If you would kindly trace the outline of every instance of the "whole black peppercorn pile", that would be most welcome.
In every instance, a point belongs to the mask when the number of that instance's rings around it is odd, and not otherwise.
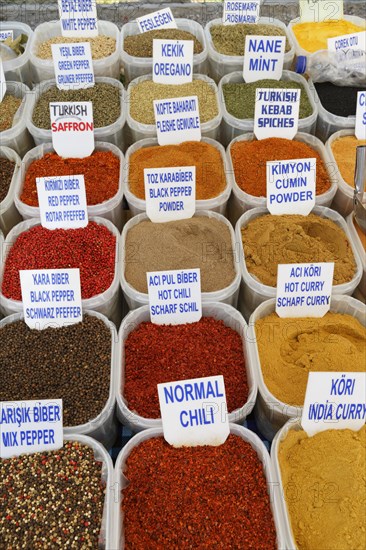
[[[63,399],[63,426],[75,426],[83,424],[96,418],[104,407],[109,395],[111,360],[111,332],[102,320],[86,314],[81,323],[59,328],[50,328],[40,331],[30,329],[23,320],[6,325],[0,329],[0,401],[13,401],[47,399]]]
[[[77,442],[66,442],[61,450],[0,460],[0,548],[10,550],[21,549],[32,550],[36,549],[49,550],[58,548],[83,549],[90,548],[97,549],[102,520],[105,490],[101,480],[102,464],[96,461],[92,449]]]
[[[4,200],[8,193],[15,167],[15,163],[9,159],[1,157],[0,160],[0,203]]]
[[[314,84],[321,103],[324,108],[331,113],[338,116],[345,117],[351,116],[356,114],[357,100],[357,95],[359,91],[364,91],[366,88],[366,81],[364,87],[346,86],[338,86],[330,82],[317,83]]]

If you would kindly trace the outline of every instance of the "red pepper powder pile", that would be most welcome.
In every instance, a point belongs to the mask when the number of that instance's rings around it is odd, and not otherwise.
[[[90,221],[87,227],[78,229],[65,229],[48,230],[39,225],[32,228],[20,234],[10,250],[5,263],[2,292],[5,297],[15,300],[21,300],[21,292],[19,270],[75,268],[80,268],[81,288],[82,299],[86,299],[101,293],[108,289],[112,283],[114,277],[115,265],[116,238],[106,227]]]
[[[55,153],[46,153],[43,158],[33,161],[30,165],[25,176],[23,190],[20,196],[20,200],[25,204],[35,207],[39,206],[36,184],[36,178],[41,177],[73,175],[84,175],[86,192],[87,204],[90,206],[100,204],[115,196],[118,191],[119,183],[120,162],[118,157],[109,151],[95,151],[91,156],[83,158],[64,158],[60,157]]]
[[[229,413],[245,404],[248,396],[248,387],[241,336],[222,321],[209,317],[203,317],[199,322],[180,325],[158,325],[147,322],[142,323],[128,335],[125,344],[125,381],[123,393],[130,409],[145,418],[160,418],[160,410],[156,384],[195,378],[220,375],[224,376],[226,395]]]
[[[263,467],[253,448],[239,436],[231,435],[223,445],[216,447],[206,446],[173,448],[162,438],[153,438],[143,442],[133,449],[128,458],[124,474],[130,483],[123,491],[122,510],[124,514],[125,549],[143,550],[190,549],[212,549],[273,550],[277,548],[275,527]]]

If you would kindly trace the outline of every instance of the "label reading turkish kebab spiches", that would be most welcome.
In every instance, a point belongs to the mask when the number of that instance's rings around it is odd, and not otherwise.
[[[275,137],[289,139],[293,139],[297,132],[298,128],[299,113],[301,89],[267,89],[257,88],[256,93],[254,124],[254,133],[257,139],[263,139],[271,137]]]

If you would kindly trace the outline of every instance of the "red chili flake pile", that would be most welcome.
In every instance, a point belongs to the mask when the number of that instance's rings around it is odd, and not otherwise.
[[[130,483],[123,491],[122,510],[124,515],[125,549],[144,550],[151,547],[155,550],[176,549],[218,549],[273,550],[277,548],[275,527],[263,467],[254,449],[238,436],[230,435],[225,443],[217,447],[206,446],[173,448],[162,438],[153,438],[143,442],[133,449],[128,457],[124,474]]]
[[[23,190],[20,196],[20,200],[29,206],[38,207],[38,197],[36,185],[36,178],[50,176],[84,175],[87,201],[87,205],[97,205],[102,203],[116,195],[118,190],[119,182],[120,163],[119,158],[109,151],[95,151],[91,156],[83,158],[64,158],[60,157],[55,153],[46,153],[43,158],[33,161],[30,165],[25,176]]]
[[[21,300],[21,294],[19,270],[75,268],[80,268],[81,288],[82,299],[86,299],[101,293],[108,289],[113,282],[115,267],[116,238],[107,227],[90,221],[86,228],[63,230],[65,229],[48,230],[39,225],[32,228],[20,234],[11,248],[5,263],[2,291],[5,297],[15,300]]]
[[[123,393],[130,409],[145,418],[160,418],[160,411],[157,388],[157,384],[188,379],[220,375],[224,376],[227,403],[229,413],[245,405],[248,395],[248,386],[243,351],[242,339],[236,331],[226,326],[224,322],[210,317],[203,317],[199,322],[180,325],[158,325],[147,322],[142,323],[128,335],[125,344],[125,380]]]

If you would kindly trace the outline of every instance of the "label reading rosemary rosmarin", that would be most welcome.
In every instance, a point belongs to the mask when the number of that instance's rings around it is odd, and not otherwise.
[[[223,24],[225,25],[244,24],[254,24],[258,21],[260,13],[260,4],[261,0],[253,0],[248,2],[244,1],[230,1],[224,0],[223,13]]]

